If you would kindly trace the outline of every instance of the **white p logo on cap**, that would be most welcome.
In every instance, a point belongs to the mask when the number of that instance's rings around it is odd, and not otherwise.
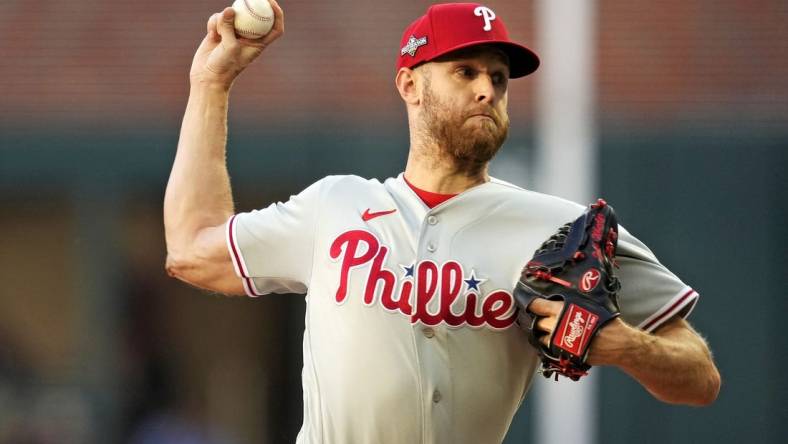
[[[496,19],[495,13],[490,9],[484,6],[479,6],[474,9],[474,15],[476,16],[483,17],[485,24],[483,28],[484,31],[490,31],[492,28],[491,22]]]

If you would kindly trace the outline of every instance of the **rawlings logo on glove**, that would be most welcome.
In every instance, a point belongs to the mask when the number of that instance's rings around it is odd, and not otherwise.
[[[537,349],[542,359],[542,374],[546,377],[562,375],[576,380],[585,375],[590,367],[586,362],[591,341],[600,328],[620,314],[615,294],[621,286],[613,273],[618,233],[618,227],[613,209],[604,200],[600,199],[574,221],[564,225],[539,248],[524,269],[514,293],[518,308],[517,322],[527,333],[530,341]],[[543,333],[535,327],[541,317],[529,312],[528,305],[537,298],[563,302],[563,309],[558,317],[556,327],[546,346],[539,340]]]

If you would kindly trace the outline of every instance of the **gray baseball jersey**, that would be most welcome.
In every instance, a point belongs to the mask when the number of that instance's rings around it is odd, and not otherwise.
[[[250,296],[286,292],[306,293],[307,302],[303,348],[304,421],[297,443],[488,443],[501,442],[537,368],[538,357],[515,322],[515,306],[511,291],[531,253],[562,224],[576,218],[585,208],[566,200],[529,191],[498,180],[476,186],[430,210],[400,176],[382,182],[351,176],[332,176],[320,180],[287,202],[231,217],[227,225],[227,241],[236,271]],[[675,314],[688,315],[699,295],[666,269],[642,243],[621,228],[618,249],[619,275],[622,285],[619,299],[623,320],[651,331]]]

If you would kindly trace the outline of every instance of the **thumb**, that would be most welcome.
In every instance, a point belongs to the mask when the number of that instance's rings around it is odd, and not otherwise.
[[[217,22],[217,30],[222,39],[225,43],[235,43],[236,39],[234,27],[234,23],[235,11],[230,7],[226,7],[221,13],[219,19]]]

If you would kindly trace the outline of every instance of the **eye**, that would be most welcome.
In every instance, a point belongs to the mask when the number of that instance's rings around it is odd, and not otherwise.
[[[506,75],[502,73],[498,72],[498,73],[493,74],[492,79],[493,83],[497,85],[506,85],[508,80]]]
[[[476,73],[476,72],[473,68],[466,66],[461,66],[457,68],[456,72],[461,76],[465,78],[471,78],[475,77]]]

